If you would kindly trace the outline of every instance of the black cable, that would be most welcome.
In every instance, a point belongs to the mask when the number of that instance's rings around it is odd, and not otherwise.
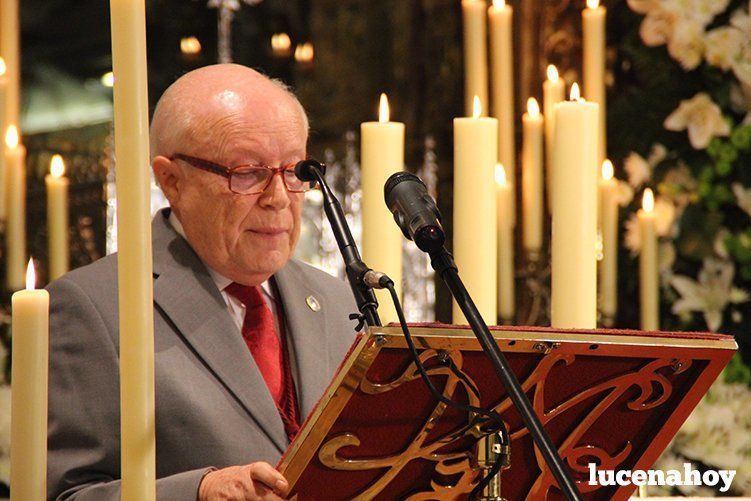
[[[446,397],[434,386],[419,356],[410,332],[397,294],[392,280],[384,276],[381,280],[384,287],[388,288],[397,313],[404,336],[421,377],[433,396],[435,398],[446,405],[468,412],[485,416],[497,423],[503,445],[510,445],[510,437],[503,421],[499,414],[495,411],[457,402]],[[475,487],[470,494],[470,499],[474,499],[492,480],[498,473],[502,465],[499,457],[485,476]],[[459,372],[452,362],[448,367],[460,379],[464,380],[465,376]]]

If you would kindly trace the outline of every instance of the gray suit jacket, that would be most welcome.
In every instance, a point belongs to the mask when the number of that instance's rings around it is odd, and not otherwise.
[[[153,221],[157,496],[161,500],[195,500],[200,480],[209,467],[222,467],[262,460],[275,465],[288,444],[283,425],[260,373],[205,266],[184,239],[168,224],[165,210]],[[51,300],[50,351],[48,495],[49,499],[116,500],[120,498],[120,459],[117,279],[116,256],[109,256],[70,273],[48,286]],[[288,339],[294,346],[300,414],[303,419],[317,402],[354,338],[354,324],[347,316],[356,309],[351,291],[343,281],[293,259],[274,276],[281,297]],[[322,307],[315,312],[305,303],[309,295],[315,297]]]

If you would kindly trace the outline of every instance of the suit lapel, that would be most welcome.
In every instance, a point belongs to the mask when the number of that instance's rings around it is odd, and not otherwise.
[[[282,421],[261,374],[228,311],[225,302],[204,265],[185,241],[170,226],[163,214],[157,214],[154,223],[154,272],[156,279],[154,287],[154,301],[162,309],[185,341],[227,389],[249,413],[282,453],[286,448],[287,440]]]
[[[296,261],[291,261],[274,276],[281,298],[286,319],[287,333],[293,344],[299,376],[297,382],[300,398],[301,419],[305,419],[322,395],[328,384],[333,371],[329,353],[326,326],[326,305],[321,302],[322,296],[306,279]],[[321,307],[316,312],[308,303],[317,304]]]

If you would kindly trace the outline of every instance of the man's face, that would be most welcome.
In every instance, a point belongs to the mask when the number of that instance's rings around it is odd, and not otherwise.
[[[211,268],[230,279],[248,285],[255,285],[262,282],[282,268],[292,255],[299,237],[303,194],[288,192],[280,175],[275,175],[266,190],[262,194],[243,195],[230,192],[227,178],[195,168],[179,160],[186,174],[175,209],[191,245],[204,262]],[[237,112],[205,123],[206,131],[197,131],[195,143],[186,146],[182,153],[201,158],[228,167],[251,164],[275,167],[291,164],[305,158],[307,133],[299,108],[285,96],[274,105],[259,107],[240,106]]]

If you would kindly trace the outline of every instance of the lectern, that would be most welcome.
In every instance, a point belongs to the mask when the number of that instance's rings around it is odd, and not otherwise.
[[[584,497],[593,500],[625,500],[633,493],[634,487],[589,485],[589,463],[596,463],[599,469],[649,469],[738,348],[732,336],[707,333],[679,333],[614,330],[568,330],[528,327],[490,327],[493,334],[530,399],[540,419],[573,475]],[[437,402],[429,393],[417,371],[399,326],[377,327],[359,335],[331,383],[278,465],[292,486],[292,494],[297,500],[372,499],[393,500],[466,499],[480,475],[472,466],[477,440],[470,432],[472,416]],[[563,499],[554,479],[468,326],[417,324],[410,329],[430,377],[444,395],[461,402],[497,410],[511,434],[511,466],[502,475],[502,495],[509,500],[544,500]]]

